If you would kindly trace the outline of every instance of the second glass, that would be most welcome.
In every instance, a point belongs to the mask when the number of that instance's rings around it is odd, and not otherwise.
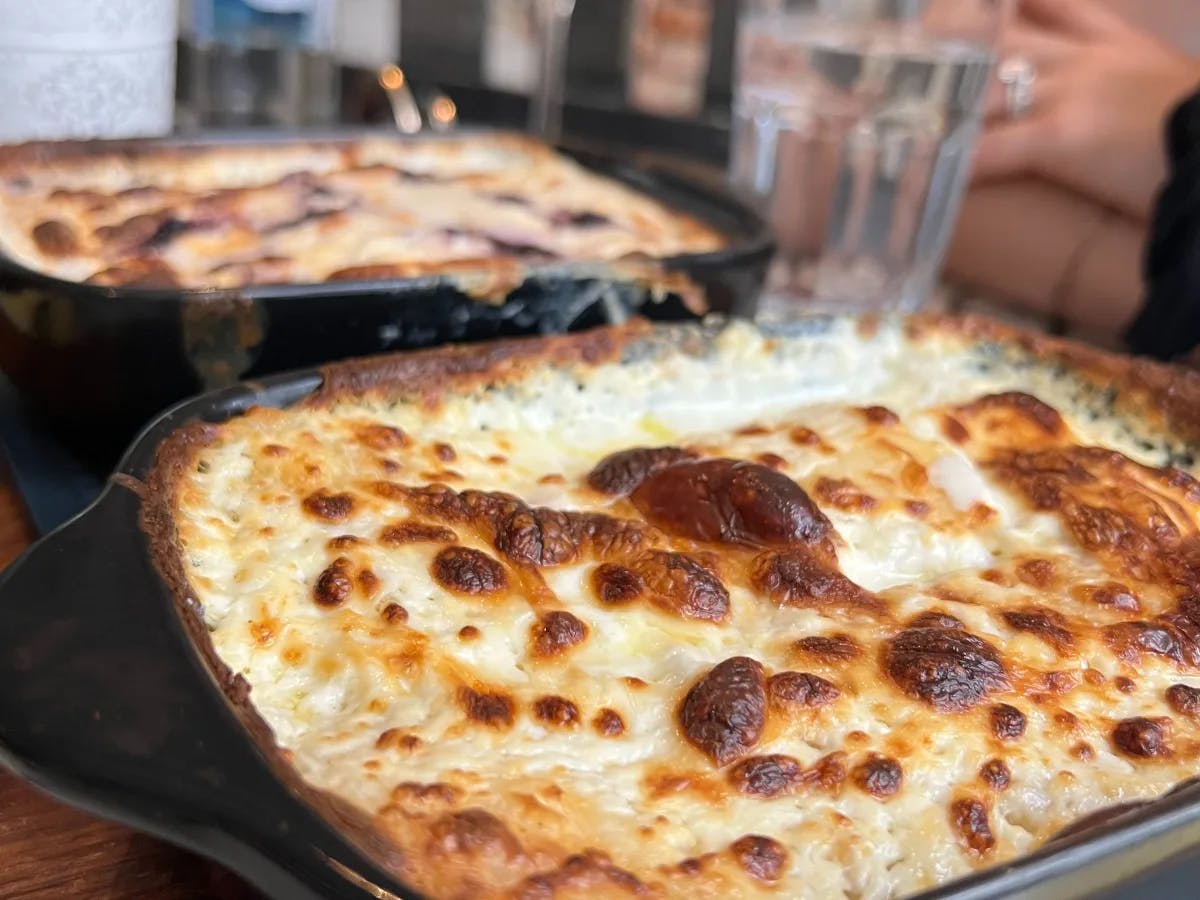
[[[1003,0],[745,0],[739,27],[730,174],[734,187],[757,198],[773,225],[779,248],[759,311],[772,316],[818,312],[910,311],[922,305],[933,291],[967,179],[993,60],[993,47],[1009,5]]]

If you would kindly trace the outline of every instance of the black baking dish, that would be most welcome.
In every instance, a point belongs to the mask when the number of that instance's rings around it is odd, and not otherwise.
[[[182,610],[153,565],[139,523],[144,487],[160,443],[187,421],[223,421],[255,405],[288,406],[320,387],[322,374],[311,370],[229,388],[181,404],[149,425],[125,456],[97,503],[30,549],[0,580],[0,763],[59,798],[219,860],[275,898],[414,897],[388,873],[387,850],[371,843],[352,812],[329,803],[279,764],[264,734],[255,731],[229,682],[222,682],[193,633],[197,617]],[[1093,896],[1200,847],[1200,785],[1193,780],[1154,802],[1115,808],[1080,823],[1033,854],[926,892],[920,900],[989,900],[1002,897],[1061,898]]]
[[[520,284],[481,289],[471,274],[307,285],[256,286],[225,290],[171,290],[83,285],[50,277],[0,257],[0,366],[33,407],[66,441],[108,466],[146,418],[181,398],[249,378],[357,355],[522,334],[563,332],[613,321],[633,312],[655,320],[689,317],[701,306],[728,312],[740,298],[752,297],[763,280],[771,252],[770,234],[762,219],[723,190],[690,182],[663,170],[641,169],[600,154],[572,148],[564,151],[589,168],[650,195],[716,229],[729,239],[725,249],[640,263],[564,264],[528,267]],[[381,133],[357,130],[281,135],[269,132],[218,133],[178,140],[29,146],[6,151],[53,159],[56,154],[112,149],[135,153],[149,148],[351,140]],[[398,140],[423,140],[388,133]]]

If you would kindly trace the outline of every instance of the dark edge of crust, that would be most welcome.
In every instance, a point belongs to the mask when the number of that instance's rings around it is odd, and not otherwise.
[[[416,873],[404,856],[411,848],[401,848],[376,825],[370,814],[331,794],[308,784],[285,758],[270,728],[251,703],[249,685],[218,657],[185,574],[173,512],[177,487],[194,457],[214,440],[221,425],[196,422],[182,426],[160,443],[148,478],[140,522],[152,561],[174,599],[185,628],[253,740],[280,781],[400,880]],[[322,409],[349,395],[391,391],[433,406],[450,391],[516,380],[528,366],[537,364],[598,366],[618,359],[625,348],[659,330],[641,319],[626,324],[562,336],[514,339],[473,345],[456,345],[332,364],[322,369],[323,384],[295,407]],[[1189,440],[1200,440],[1200,374],[1172,365],[1120,355],[1011,327],[980,316],[915,315],[905,320],[906,333],[914,340],[943,334],[975,341],[1007,342],[1036,357],[1063,364],[1094,383],[1114,387],[1130,411],[1149,409],[1162,416],[1164,427],[1173,428]]]
[[[539,363],[560,367],[575,364],[594,366],[617,359],[624,347],[640,338],[652,335],[656,327],[642,319],[635,319],[623,325],[598,328],[569,335],[537,338],[518,338],[474,344],[449,345],[428,350],[377,356],[330,364],[321,368],[322,385],[300,403],[307,408],[328,407],[346,396],[395,391],[431,407],[450,391],[485,383],[500,383],[515,381],[530,364]]]
[[[229,702],[236,717],[262,755],[272,773],[287,790],[300,798],[345,840],[394,877],[403,880],[408,872],[405,850],[387,837],[375,824],[369,814],[336,795],[313,786],[300,776],[275,740],[273,732],[250,700],[250,685],[218,656],[184,571],[173,511],[177,486],[197,453],[214,439],[218,425],[194,421],[173,432],[157,448],[153,467],[147,478],[139,524],[147,542],[148,554],[171,596],[186,633]]]
[[[32,166],[71,164],[83,168],[108,162],[152,161],[182,162],[215,152],[261,152],[265,148],[275,148],[300,152],[349,152],[367,141],[406,140],[401,136],[382,130],[377,133],[350,130],[344,137],[330,136],[293,138],[265,133],[246,140],[232,138],[226,142],[180,139],[142,138],[103,140],[34,141],[0,146],[0,176],[11,177]],[[488,138],[498,143],[518,146],[532,153],[557,153],[554,149],[527,135],[514,131],[488,132]],[[451,142],[460,141],[471,135],[461,134],[432,139]]]
[[[1153,423],[1170,435],[1181,438],[1191,444],[1200,444],[1200,372],[1183,366],[1101,350],[1072,341],[1006,325],[982,316],[917,315],[907,322],[907,333],[917,339],[931,331],[958,335],[975,342],[1010,343],[1033,357],[1061,364],[1096,387],[1115,390],[1114,404],[1125,414],[1144,417],[1149,412],[1162,419]]]

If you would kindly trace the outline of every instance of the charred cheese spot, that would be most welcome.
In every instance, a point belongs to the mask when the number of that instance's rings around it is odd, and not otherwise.
[[[857,765],[850,773],[850,778],[854,785],[864,792],[879,800],[887,800],[899,792],[903,783],[903,769],[900,763],[895,759],[877,754],[872,754],[863,762]]]
[[[1138,758],[1163,758],[1171,755],[1168,737],[1169,720],[1164,718],[1154,719],[1142,717],[1133,717],[1121,721],[1112,729],[1111,740],[1115,749],[1126,756]]]
[[[441,812],[454,806],[461,798],[461,791],[448,784],[441,782],[428,783],[412,782],[405,782],[395,786],[390,794],[390,806],[410,815],[424,815]]]
[[[799,639],[792,643],[792,649],[800,656],[830,665],[847,662],[860,656],[862,651],[858,644],[847,635],[841,634],[812,636]]]
[[[638,599],[646,589],[645,582],[639,574],[631,569],[615,564],[605,563],[593,569],[591,577],[593,590],[601,603],[614,606],[626,604]]]
[[[1200,689],[1184,684],[1174,684],[1169,687],[1165,694],[1166,699],[1172,710],[1182,715],[1194,718],[1200,717]]]
[[[932,508],[928,502],[916,500],[907,500],[904,505],[905,511],[910,515],[918,519],[923,519],[929,515]]]
[[[400,604],[393,602],[389,602],[381,611],[382,618],[389,624],[403,624],[408,621],[409,615],[406,609]]]
[[[895,425],[899,423],[899,417],[892,411],[882,406],[875,405],[862,408],[859,411],[868,424],[880,427],[886,427]]]
[[[379,588],[380,584],[380,580],[376,574],[371,570],[367,568],[361,568],[356,577],[356,582],[363,596],[369,598],[375,595]]]
[[[494,728],[508,728],[514,723],[514,701],[508,694],[496,692],[478,692],[468,687],[461,687],[458,693],[459,704],[470,720]]]
[[[875,498],[862,491],[849,479],[835,479],[827,477],[820,477],[814,486],[814,494],[817,500],[844,512],[866,513],[878,506]]]
[[[973,855],[984,856],[994,849],[996,841],[991,829],[987,808],[980,800],[973,798],[959,798],[950,805],[950,817],[951,823],[965,849]]]
[[[743,759],[730,769],[727,777],[731,786],[741,794],[770,799],[791,791],[804,783],[804,770],[799,761],[792,757],[780,754],[772,754]]]
[[[1141,621],[1128,621],[1108,626],[1103,629],[1104,640],[1118,658],[1133,665],[1140,664],[1143,652],[1180,662],[1184,659],[1184,645],[1177,630],[1165,622],[1154,623]]]
[[[360,545],[364,543],[362,539],[354,535],[347,534],[338,536],[330,539],[326,544],[327,548],[333,550],[339,550],[348,549]]]
[[[783,876],[789,857],[784,846],[778,841],[772,838],[758,835],[747,835],[734,842],[729,849],[744,872],[757,880],[770,884],[777,882]]]
[[[1125,676],[1118,676],[1113,679],[1113,683],[1117,690],[1126,694],[1133,693],[1136,689],[1136,683],[1131,679]]]
[[[419,737],[397,728],[391,728],[381,733],[375,743],[376,749],[383,750],[395,749],[407,752],[412,752],[419,748],[423,743]]]
[[[509,559],[537,566],[556,566],[573,560],[579,552],[579,540],[572,519],[565,513],[543,508],[533,509],[525,508],[518,510],[506,519],[500,527],[495,540],[496,548]]]
[[[883,609],[883,604],[828,564],[807,551],[768,552],[757,556],[752,564],[752,582],[757,589],[781,605],[816,609],[842,613],[866,612],[879,614]]]
[[[940,611],[932,610],[921,613],[908,623],[909,628],[928,628],[961,629],[965,627],[958,618]]]
[[[437,459],[443,462],[451,462],[457,460],[457,453],[452,445],[442,442],[438,442],[433,445],[433,453]]]
[[[682,553],[662,551],[648,551],[633,561],[634,573],[644,586],[652,604],[662,610],[685,619],[718,622],[726,621],[730,612],[730,599],[728,591],[717,576],[694,559]]]
[[[1051,694],[1064,694],[1076,688],[1082,679],[1078,672],[1056,671],[1051,671],[1042,674],[1042,685],[1045,691]]]
[[[833,448],[825,442],[817,432],[805,426],[795,426],[788,433],[788,437],[791,442],[798,446],[817,450],[823,453],[830,453],[834,452]]]
[[[438,584],[450,591],[468,595],[487,595],[503,591],[507,586],[507,577],[500,563],[481,551],[470,548],[453,546],[441,550],[434,559],[430,572]]]
[[[459,629],[457,637],[461,640],[465,642],[477,640],[481,637],[481,633],[480,629],[472,625],[466,625]]]
[[[593,728],[601,735],[605,737],[618,737],[625,733],[625,723],[621,715],[614,710],[606,708],[599,711],[592,721]]]
[[[622,895],[639,896],[648,894],[648,887],[633,874],[614,865],[606,854],[592,849],[582,854],[569,856],[557,870],[538,873],[527,877],[515,888],[511,896],[515,900],[552,900],[556,897],[576,897],[585,896],[598,891],[600,896],[612,896],[614,890]]]
[[[696,455],[689,451],[675,447],[634,448],[611,454],[600,461],[587,476],[588,485],[601,493],[613,496],[622,496],[630,494],[648,477],[666,468],[682,461],[694,459]]]
[[[786,469],[788,464],[785,458],[774,453],[765,452],[755,455],[755,461],[772,469],[777,470]]]
[[[932,628],[909,628],[886,643],[883,653],[884,670],[907,695],[925,702],[942,712],[961,712],[978,704],[992,691],[1008,687],[1007,677],[997,651],[988,643],[962,629]]]
[[[765,436],[771,433],[769,429],[762,425],[758,424],[751,424],[753,425],[744,426],[735,430],[734,434],[738,436],[749,437]]]
[[[630,499],[648,522],[668,533],[699,541],[763,546],[797,544],[817,545],[828,541],[833,530],[829,522],[804,491],[787,476],[760,464],[728,459],[708,459],[677,463],[647,477],[632,493]]]
[[[809,769],[805,773],[805,783],[832,792],[839,790],[847,777],[846,760],[846,754],[842,752],[834,752],[820,759]]]
[[[1032,425],[1036,434],[1046,437],[1059,437],[1065,430],[1065,424],[1060,414],[1052,407],[1032,395],[1023,392],[1011,391],[982,397],[961,407],[960,411],[970,419],[979,419],[987,431],[1003,433],[1008,439],[1014,439],[1013,429],[1017,423],[1022,422]]]
[[[335,607],[341,605],[350,595],[353,589],[353,583],[350,573],[351,562],[347,557],[338,557],[319,575],[313,589],[313,599],[320,606],[327,607]]]
[[[74,229],[68,224],[60,220],[51,219],[40,223],[33,228],[32,237],[39,250],[46,255],[52,257],[68,256],[79,252],[80,247],[78,237]]]
[[[1070,748],[1070,754],[1082,762],[1089,762],[1095,757],[1095,751],[1091,744],[1085,741],[1079,741]]]
[[[579,710],[575,703],[565,698],[551,695],[538,698],[534,704],[534,714],[538,720],[557,727],[572,728],[578,726],[580,719]]]
[[[534,657],[542,659],[553,658],[582,643],[586,639],[588,632],[587,626],[569,611],[557,610],[544,613],[531,629],[531,652]]]
[[[1003,759],[993,758],[985,763],[980,769],[980,778],[987,786],[996,791],[1005,791],[1011,783],[1011,774]]]
[[[1006,450],[998,453],[988,466],[1020,488],[1036,509],[1056,512],[1078,545],[1099,558],[1111,572],[1143,582],[1193,584],[1200,569],[1200,544],[1193,523],[1185,523],[1190,532],[1186,538],[1168,511],[1177,507],[1164,483],[1170,484],[1169,474],[1138,465],[1118,452],[1092,447],[1073,446],[1036,451]]]
[[[1068,650],[1074,645],[1074,636],[1068,628],[1062,616],[1051,610],[1030,607],[1020,610],[1004,611],[1002,615],[1006,623],[1015,630],[1030,633],[1040,638],[1060,652]]]
[[[1053,714],[1052,720],[1055,725],[1062,732],[1066,734],[1072,734],[1078,731],[1080,723],[1078,717],[1071,712],[1066,710],[1061,710]]]
[[[833,703],[840,695],[839,689],[833,683],[813,674],[787,671],[775,674],[768,680],[768,693],[772,706],[783,710],[802,707],[817,708]]]
[[[354,508],[354,501],[350,494],[344,493],[331,494],[324,491],[318,491],[306,497],[302,504],[305,511],[316,518],[329,522],[343,522],[349,518]]]
[[[365,424],[356,428],[355,433],[357,442],[364,446],[373,450],[383,452],[391,450],[409,448],[412,444],[412,440],[402,429],[382,424]]]
[[[945,415],[942,421],[942,431],[947,439],[956,444],[962,444],[968,441],[970,437],[969,432],[960,420],[950,415]]]
[[[447,814],[433,821],[429,828],[428,851],[435,856],[466,857],[490,857],[509,862],[523,855],[523,849],[519,841],[499,819],[482,809],[472,808]]]
[[[733,657],[717,665],[689,690],[679,710],[679,721],[688,740],[718,766],[724,766],[748,752],[759,741],[765,724],[767,701],[765,675],[761,663],[746,657]]]
[[[377,540],[385,546],[399,546],[412,543],[455,543],[459,538],[454,531],[446,527],[418,521],[410,520],[389,525],[382,529]]]
[[[1020,581],[1032,587],[1043,589],[1049,588],[1054,584],[1056,577],[1056,566],[1053,560],[1041,558],[1032,558],[1020,562],[1017,567],[1016,574]]]
[[[1140,602],[1134,593],[1126,586],[1117,582],[1111,582],[1106,584],[1091,586],[1085,585],[1075,589],[1072,593],[1081,595],[1085,601],[1089,601],[1103,607],[1108,607],[1125,612],[1138,612],[1141,608]]]

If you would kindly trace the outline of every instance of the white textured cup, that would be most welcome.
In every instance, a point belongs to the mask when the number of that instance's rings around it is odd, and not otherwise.
[[[173,125],[177,0],[0,0],[0,143],[42,139],[75,139],[150,136],[168,133]]]

